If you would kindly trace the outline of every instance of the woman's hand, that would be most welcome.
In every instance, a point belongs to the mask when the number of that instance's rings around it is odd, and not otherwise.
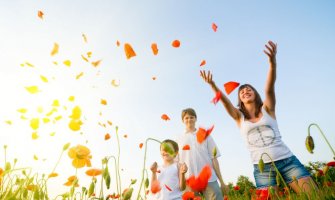
[[[211,85],[215,84],[214,83],[212,79],[212,75],[210,71],[207,72],[207,74],[205,70],[201,70],[200,73],[200,74],[204,81]]]
[[[273,43],[275,42],[269,41],[268,44],[265,45],[266,49],[265,51],[264,49],[264,53],[268,56],[270,64],[275,65],[276,65],[276,58],[277,48],[277,44]]]

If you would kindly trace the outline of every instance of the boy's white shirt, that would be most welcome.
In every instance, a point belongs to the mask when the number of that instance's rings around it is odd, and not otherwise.
[[[220,152],[213,139],[210,135],[200,145],[197,141],[196,132],[197,134],[197,129],[192,132],[183,131],[185,132],[177,139],[177,141],[179,148],[179,152],[177,158],[178,162],[181,163],[185,162],[188,168],[188,169],[185,175],[186,179],[193,175],[197,177],[200,173],[202,169],[205,165],[209,165],[211,168],[212,174],[208,182],[213,182],[219,179],[218,178],[214,170],[212,160],[214,158],[213,151],[215,147],[217,151],[216,158],[221,156]],[[189,145],[191,150],[183,150],[184,145]]]

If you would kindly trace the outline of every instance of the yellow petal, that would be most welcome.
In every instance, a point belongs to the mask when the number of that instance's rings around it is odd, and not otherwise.
[[[12,125],[12,121],[11,120],[6,120],[5,123],[9,124],[7,125]]]
[[[25,88],[28,92],[32,94],[36,94],[36,93],[40,92],[40,91],[38,87],[39,86],[28,86],[30,87],[25,87]]]
[[[101,60],[97,60],[97,61],[91,63],[94,67],[98,67],[99,63],[100,65]]]
[[[83,76],[84,73],[82,72],[80,73],[77,75],[76,74],[76,79],[78,79]]]
[[[30,125],[33,130],[35,130],[39,128],[39,118],[33,118],[32,120],[31,118]]]
[[[72,111],[72,116],[71,114],[70,118],[75,119],[80,119],[81,115],[81,108],[79,106],[75,106],[77,107],[74,107]]]
[[[74,131],[76,131],[80,130],[82,123],[80,120],[76,120],[75,119],[71,120],[69,124],[69,128]]]
[[[51,132],[53,133],[50,133],[50,136],[55,136],[55,132]]]
[[[112,126],[112,122],[111,121],[107,121],[107,123],[111,126]]]
[[[37,109],[38,114],[39,113],[43,113],[43,107],[41,106],[40,105]]]
[[[49,123],[50,121],[50,119],[48,118],[43,118],[43,123]]]
[[[58,53],[59,47],[60,46],[56,43],[55,42],[53,48],[51,52],[51,56],[53,56]]]
[[[87,38],[85,34],[82,34],[83,39],[86,44],[87,42]]]
[[[26,65],[30,67],[36,67],[34,65],[28,62],[25,62]]]
[[[65,65],[69,67],[71,66],[71,61],[70,60],[66,60],[62,63]]]
[[[38,160],[38,157],[35,155],[33,156],[34,160]]]
[[[21,115],[20,119],[25,120],[29,119],[23,115]]]
[[[21,108],[17,110],[18,112],[22,113],[26,113],[27,111],[27,109],[23,108]]]
[[[41,75],[40,76],[41,80],[46,83],[48,82],[48,80],[45,76]]]
[[[53,62],[54,65],[58,65],[58,62],[54,61]]]
[[[87,52],[88,59],[89,58],[91,58],[92,54],[92,52]]]
[[[38,132],[33,132],[32,135],[32,139],[35,140],[40,136],[36,133]]]
[[[107,101],[105,99],[101,99],[101,102],[99,102],[103,105],[107,105]]]
[[[58,107],[59,105],[59,99],[58,101],[57,99],[53,101],[52,106]]]
[[[89,61],[85,56],[81,55],[82,59],[87,62],[89,62]]]
[[[55,121],[56,119],[57,121],[63,118],[61,117],[63,116],[59,116],[55,117]]]
[[[75,98],[74,96],[71,96],[67,99],[72,102],[76,99]]]
[[[113,79],[111,83],[114,87],[118,87],[120,85],[120,81],[119,80],[117,84],[115,79]]]

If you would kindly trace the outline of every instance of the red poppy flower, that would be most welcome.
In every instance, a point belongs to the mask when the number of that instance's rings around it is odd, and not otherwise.
[[[196,134],[198,143],[202,143],[211,133],[214,127],[214,126],[213,124],[211,128],[210,126],[210,128],[206,130],[206,129],[200,127]]]
[[[240,186],[237,185],[232,188],[236,191],[240,190]]]
[[[238,84],[240,83],[231,81],[224,84],[224,86],[225,90],[228,96],[235,88],[236,88],[240,85]]]
[[[201,192],[205,190],[207,186],[209,178],[211,177],[211,169],[209,165],[206,165],[201,171],[198,177],[196,177],[193,175],[189,178],[186,181],[187,185],[194,191],[199,192]]]
[[[182,196],[182,200],[201,200],[201,197],[197,196],[194,195],[194,192],[188,191],[189,192],[185,192]]]
[[[327,165],[327,166],[331,167],[335,167],[335,161],[330,161],[332,162],[328,162]]]

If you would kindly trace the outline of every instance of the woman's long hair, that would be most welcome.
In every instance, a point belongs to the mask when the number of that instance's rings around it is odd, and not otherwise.
[[[255,95],[255,104],[256,106],[255,115],[257,118],[259,114],[261,111],[261,107],[262,109],[263,102],[259,94],[255,88],[249,84],[244,84],[240,86],[238,92],[238,103],[237,105],[239,109],[243,114],[246,120],[251,118],[250,115],[246,109],[244,104],[241,100],[239,95],[241,90],[247,87],[251,88],[254,91]]]

